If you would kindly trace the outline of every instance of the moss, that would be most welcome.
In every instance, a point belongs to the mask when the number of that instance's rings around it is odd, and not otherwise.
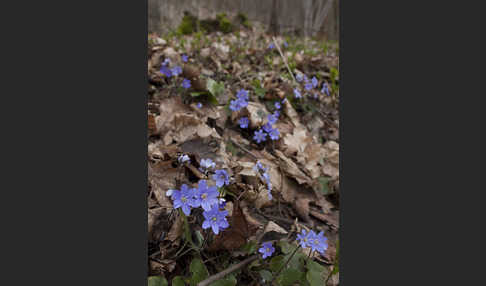
[[[219,29],[224,33],[229,33],[233,31],[233,26],[231,22],[227,17],[225,13],[221,13],[216,15],[216,20],[218,21]]]
[[[197,18],[190,14],[189,12],[185,11],[181,22],[179,26],[178,25],[177,33],[179,34],[186,35],[191,34],[195,31],[197,30],[198,21]]]

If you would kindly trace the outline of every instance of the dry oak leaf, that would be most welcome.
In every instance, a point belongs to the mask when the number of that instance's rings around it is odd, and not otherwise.
[[[281,159],[281,167],[284,173],[288,175],[293,178],[300,184],[306,183],[310,185],[312,184],[312,180],[299,169],[296,163],[295,163],[290,159],[285,156],[280,150],[275,150],[275,154]]]

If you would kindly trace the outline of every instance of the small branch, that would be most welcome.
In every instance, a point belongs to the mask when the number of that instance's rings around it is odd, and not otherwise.
[[[280,48],[280,47],[276,41],[275,37],[272,37],[273,39],[274,44],[277,48],[281,57],[291,76],[294,81],[294,83],[298,83],[297,82],[292,72],[289,67],[285,58]]]
[[[204,280],[198,283],[197,286],[206,286],[210,284],[215,281],[219,280],[223,278],[227,275],[243,267],[257,259],[258,259],[259,255],[256,254],[246,259],[241,262],[226,269],[216,274],[211,276]]]

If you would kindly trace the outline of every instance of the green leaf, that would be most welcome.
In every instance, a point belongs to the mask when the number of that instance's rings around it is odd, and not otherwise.
[[[197,231],[195,232],[197,240],[197,244],[198,248],[201,248],[204,240],[204,238],[200,231]]]
[[[243,246],[242,246],[241,250],[245,251],[247,254],[251,254],[255,253],[258,247],[257,243],[254,241],[249,241]]]
[[[224,84],[222,83],[218,83],[212,79],[208,77],[207,82],[207,88],[210,93],[216,97],[218,97],[224,90]]]
[[[272,258],[269,264],[269,269],[273,272],[277,272],[284,264],[285,263],[284,256],[280,255],[279,255]]]
[[[324,278],[328,276],[329,272],[329,269],[325,267],[314,261],[310,260],[307,264],[307,268],[308,270],[306,274],[306,278],[310,285],[313,286],[324,285],[325,281],[324,282]]]
[[[209,275],[208,271],[202,260],[198,258],[194,258],[191,262],[190,267],[190,271],[192,274],[191,285],[195,285],[208,277]]]
[[[181,276],[177,276],[173,278],[172,282],[172,286],[184,286],[185,284],[183,278]]]
[[[262,270],[258,272],[260,273],[260,275],[264,281],[264,282],[269,281],[271,281],[273,278],[273,276],[271,272],[267,270]]]
[[[210,284],[210,286],[235,286],[237,283],[237,281],[234,275],[229,275],[227,278],[218,280]]]
[[[164,276],[152,276],[150,277],[148,277],[148,286],[168,286],[168,283]]]
[[[216,96],[212,94],[208,94],[208,99],[210,103],[214,105],[218,105],[219,103],[219,102],[216,97]]]
[[[280,247],[283,253],[286,254],[290,253],[294,251],[296,247],[298,247],[299,246],[292,245],[286,241],[282,241],[284,240],[280,241],[279,240],[278,244]]]
[[[292,268],[300,271],[304,271],[304,262],[306,258],[306,257],[301,251],[297,251],[292,258],[288,263],[288,268]],[[290,257],[293,254],[289,253],[284,256],[284,261],[287,261]]]
[[[329,178],[320,176],[318,179],[318,181],[321,187],[321,191],[324,195],[328,195],[332,192],[331,191],[328,184],[329,182]]]
[[[204,91],[202,92],[190,92],[190,95],[193,97],[197,97],[199,96],[208,94],[208,93]]]
[[[277,279],[279,285],[284,286],[289,286],[293,284],[293,283],[302,279],[303,273],[300,271],[296,269],[292,268],[288,268],[283,271],[282,272]]]
[[[263,98],[266,93],[266,89],[264,88],[259,87],[255,87],[254,89],[255,93],[259,98]]]

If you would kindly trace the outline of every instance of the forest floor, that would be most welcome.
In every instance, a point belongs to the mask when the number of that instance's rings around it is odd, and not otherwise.
[[[148,75],[149,79],[148,108],[148,249],[149,285],[339,285],[338,261],[339,219],[339,106],[338,45],[324,41],[291,37],[272,37],[257,27],[224,34],[220,32],[160,37],[153,35],[148,36]],[[221,226],[217,236],[212,227],[204,228],[206,218],[201,207],[191,207],[189,216],[179,208],[175,209],[176,194],[185,183],[193,193],[200,188],[202,179],[210,186],[223,183],[217,189],[220,211],[227,210],[228,227]],[[295,237],[303,230],[325,233],[327,248],[323,253],[300,247]],[[271,242],[275,252],[264,259],[259,251],[263,242]],[[226,182],[212,176],[216,170],[224,170],[228,175]],[[209,159],[216,164],[210,167],[205,159]],[[235,271],[224,271],[237,264]],[[264,167],[255,168],[258,162]]]

